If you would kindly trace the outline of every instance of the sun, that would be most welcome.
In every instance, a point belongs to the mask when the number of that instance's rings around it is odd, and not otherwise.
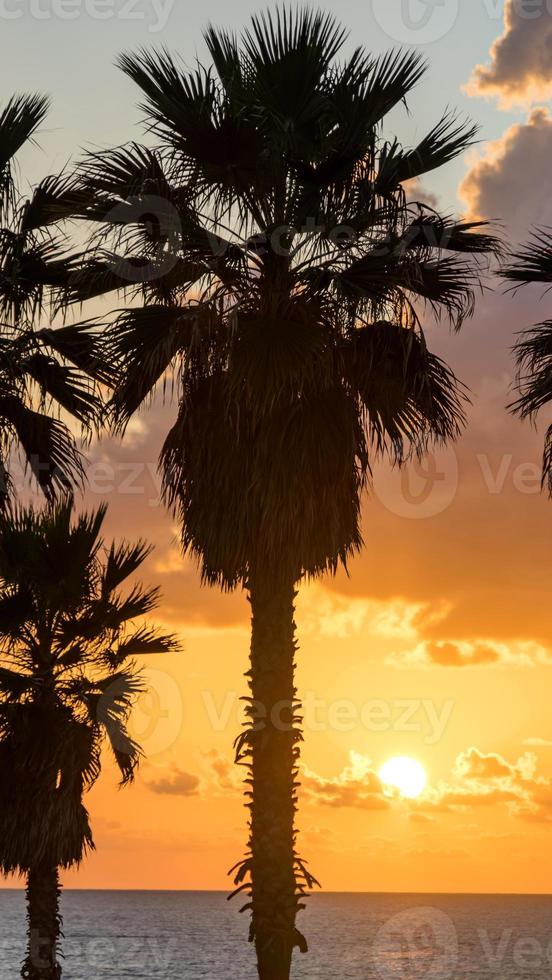
[[[384,763],[380,769],[378,775],[384,787],[391,787],[399,790],[401,796],[410,799],[414,799],[420,796],[427,784],[427,774],[421,763],[409,757],[395,757]]]

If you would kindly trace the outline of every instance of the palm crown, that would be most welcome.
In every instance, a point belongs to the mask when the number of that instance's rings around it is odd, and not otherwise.
[[[80,860],[93,841],[81,795],[99,777],[101,745],[108,739],[124,783],[132,779],[141,751],[129,733],[127,725],[131,703],[143,686],[133,658],[140,655],[176,649],[175,639],[152,628],[132,624],[157,604],[157,592],[135,585],[124,595],[120,587],[140,566],[149,551],[143,543],[113,545],[105,550],[100,534],[106,508],[73,518],[71,501],[47,511],[13,510],[0,515],[0,779],[3,787],[0,805],[0,868],[4,873],[25,871],[42,863],[66,867]]]
[[[154,151],[135,144],[87,159],[79,185],[81,214],[101,223],[111,236],[73,280],[72,296],[79,300],[137,283],[146,305],[122,311],[107,332],[107,352],[120,371],[112,406],[122,427],[172,369],[180,387],[180,411],[162,452],[167,497],[182,517],[185,544],[200,555],[205,578],[231,586],[245,579],[250,568],[279,556],[296,575],[333,568],[360,544],[359,493],[375,453],[388,450],[394,458],[455,436],[463,423],[464,391],[451,370],[427,349],[420,320],[419,299],[459,326],[473,306],[473,288],[479,278],[478,257],[497,249],[497,242],[476,223],[456,222],[407,197],[404,184],[451,160],[473,140],[475,130],[447,115],[414,149],[405,149],[382,132],[383,117],[406,97],[425,70],[417,54],[369,58],[359,49],[340,65],[336,59],[346,37],[331,17],[311,12],[278,12],[254,19],[240,39],[209,28],[206,37],[214,68],[185,72],[167,52],[122,57],[121,66],[142,88],[149,129],[160,143]]]
[[[46,177],[26,198],[19,192],[14,172],[14,158],[22,146],[29,141],[46,116],[49,100],[39,96],[13,97],[0,113],[0,498],[5,504],[13,488],[10,472],[14,450],[19,450],[48,499],[67,489],[82,473],[81,459],[68,426],[61,416],[69,414],[87,429],[99,418],[99,404],[95,381],[105,380],[94,354],[93,342],[82,326],[76,325],[53,330],[40,324],[41,318],[54,312],[56,303],[66,290],[77,257],[70,255],[59,223],[70,215],[75,203],[68,181],[62,177]]]

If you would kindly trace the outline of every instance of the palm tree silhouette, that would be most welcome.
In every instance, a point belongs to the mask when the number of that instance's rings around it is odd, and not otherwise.
[[[130,708],[143,683],[133,658],[144,654],[168,652],[177,648],[175,638],[145,625],[132,624],[157,605],[158,591],[135,585],[125,594],[120,591],[124,582],[139,569],[149,550],[144,543],[113,545],[105,550],[100,534],[106,511],[105,505],[88,514],[74,515],[72,501],[65,501],[43,511],[7,508],[0,516],[0,821],[0,871],[27,876],[28,948],[21,975],[28,980],[57,980],[62,974],[58,953],[61,931],[59,869],[75,866],[94,845],[83,795],[100,776],[102,744],[108,739],[124,785],[132,781],[141,754],[127,727]]]
[[[48,500],[67,490],[82,477],[82,461],[71,432],[61,416],[70,414],[87,430],[98,421],[100,405],[95,383],[107,379],[96,356],[93,337],[81,324],[53,330],[50,326],[40,328],[40,319],[48,312],[47,307],[64,293],[77,257],[69,255],[67,243],[59,228],[60,222],[69,217],[76,204],[65,177],[47,177],[25,198],[18,189],[14,174],[14,158],[23,145],[29,141],[46,116],[49,100],[37,95],[13,97],[0,113],[0,506],[4,506],[15,490],[9,470],[10,455],[18,448]]]
[[[249,722],[237,741],[237,760],[249,767],[250,853],[235,869],[237,891],[248,893],[260,980],[287,980],[294,948],[307,949],[295,918],[315,880],[296,851],[295,811],[301,731],[294,677],[296,647],[293,601],[302,578],[334,571],[361,547],[360,501],[373,458],[387,452],[396,462],[457,436],[463,423],[465,392],[449,367],[426,348],[418,300],[457,326],[472,312],[481,256],[497,250],[497,241],[477,223],[457,222],[409,199],[404,185],[456,157],[474,139],[475,129],[448,115],[412,150],[383,135],[382,122],[422,77],[425,66],[414,52],[371,58],[359,48],[341,64],[337,59],[346,37],[333,18],[308,10],[278,10],[254,18],[240,39],[211,27],[205,37],[214,67],[188,72],[165,51],[122,56],[121,67],[142,89],[148,129],[159,141],[157,150],[134,144],[89,157],[82,167],[79,188],[82,215],[100,222],[97,252],[72,280],[72,298],[78,301],[126,287],[144,302],[118,313],[105,335],[106,350],[119,375],[110,407],[120,430],[170,375],[179,392],[179,412],[161,454],[166,500],[181,518],[183,546],[198,557],[204,580],[227,589],[245,585],[252,607]]]
[[[517,380],[518,398],[509,408],[523,419],[536,418],[541,409],[552,401],[552,321],[547,320],[523,332],[514,349],[518,371]],[[547,287],[552,283],[552,231],[548,229],[537,229],[526,246],[511,255],[510,264],[503,269],[504,278],[514,284],[513,290],[534,283],[540,283]],[[552,424],[546,432],[543,462],[543,482],[547,481],[552,495]]]

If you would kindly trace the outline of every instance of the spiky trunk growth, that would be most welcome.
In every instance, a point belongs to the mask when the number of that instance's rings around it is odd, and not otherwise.
[[[252,919],[250,938],[255,942],[260,980],[288,980],[294,947],[307,951],[306,941],[295,926],[301,899],[314,882],[297,856],[295,848],[295,822],[298,756],[302,736],[297,724],[298,703],[294,683],[296,645],[294,615],[295,586],[293,581],[277,580],[270,574],[256,572],[249,577],[249,594],[252,610],[251,666],[248,674],[251,697],[247,700],[250,724],[237,740],[237,762],[246,762],[250,770],[250,855],[238,867],[236,882],[239,891],[249,890]]]
[[[59,901],[61,892],[57,868],[44,865],[38,865],[29,871],[27,878],[27,887],[26,892],[28,924],[28,944],[27,953],[21,973],[24,980],[59,980],[62,974],[61,966],[58,961],[58,945],[61,934],[61,917],[59,909]]]

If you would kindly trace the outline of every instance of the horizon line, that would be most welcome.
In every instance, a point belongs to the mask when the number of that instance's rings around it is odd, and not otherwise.
[[[349,896],[354,895],[380,897],[451,897],[526,898],[552,898],[552,892],[533,892],[441,891],[390,891],[334,890],[325,889],[321,892],[313,892],[305,897],[309,898],[322,898],[329,895],[338,896]],[[199,894],[228,895],[229,891],[224,889],[192,888],[111,888],[107,887],[85,888],[62,886],[62,893],[68,892],[91,893],[119,893],[186,894]],[[0,885],[0,892],[24,892],[26,888]]]

